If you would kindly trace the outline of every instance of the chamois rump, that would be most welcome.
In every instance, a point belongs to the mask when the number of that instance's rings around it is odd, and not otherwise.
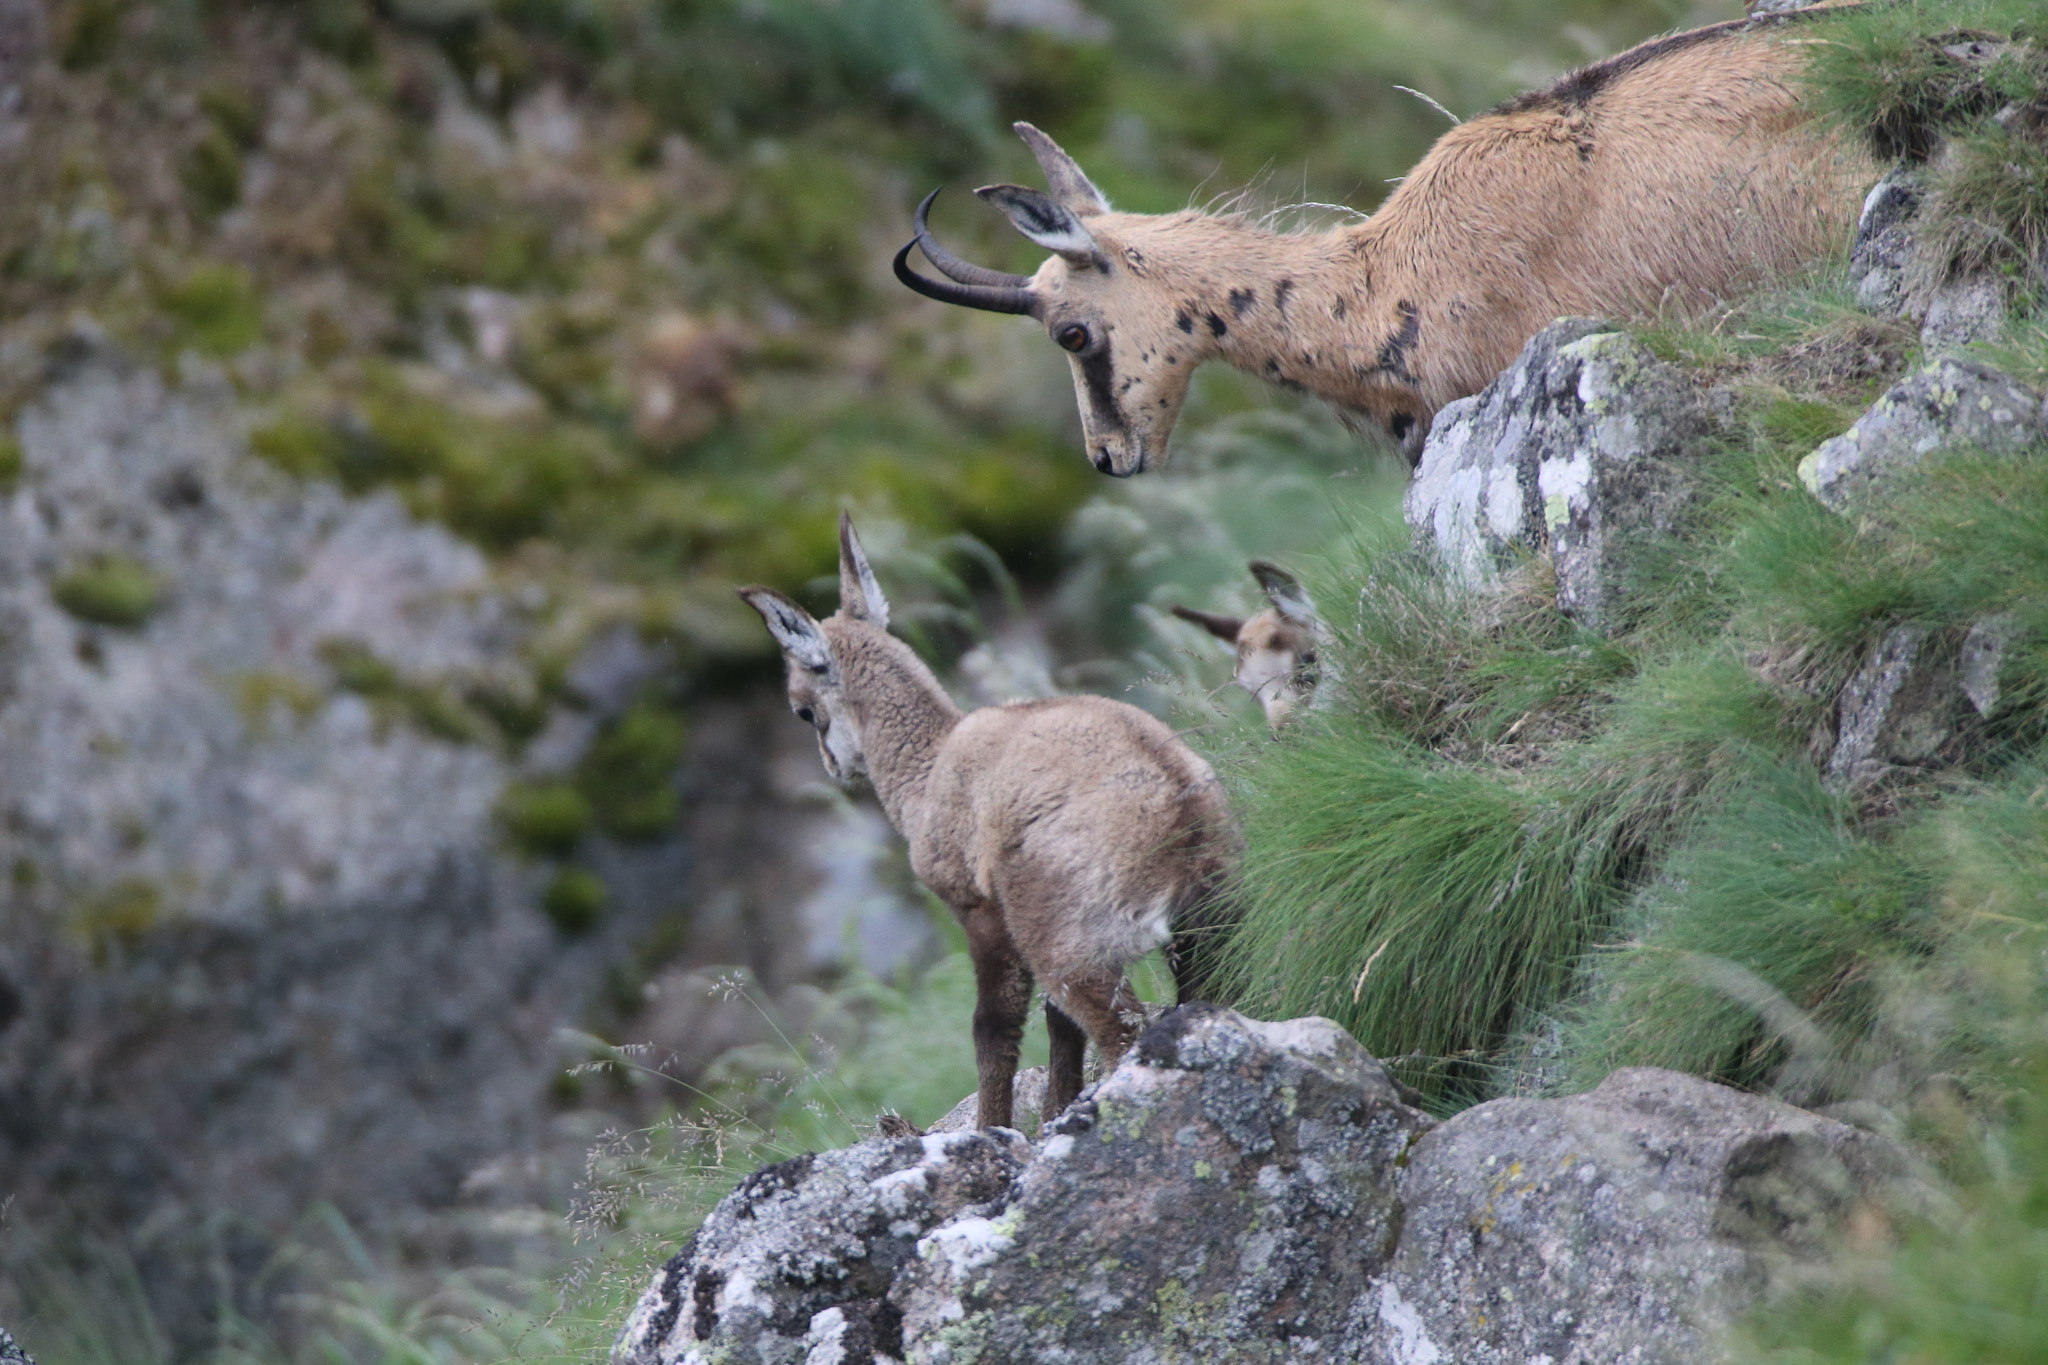
[[[797,718],[815,728],[825,768],[841,784],[865,777],[909,848],[913,873],[954,911],[966,932],[978,993],[973,1021],[980,1126],[1009,1126],[1019,1045],[1035,979],[1044,986],[1051,1047],[1045,1118],[1058,1114],[1080,1092],[1086,1040],[1095,1040],[1105,1070],[1113,1068],[1135,1038],[1138,1003],[1123,976],[1127,964],[1165,945],[1182,1002],[1206,996],[1211,932],[1240,849],[1237,828],[1213,770],[1157,719],[1127,704],[1096,696],[1067,696],[960,711],[912,649],[886,631],[889,608],[848,517],[841,517],[840,609],[821,623],[783,594],[755,585],[737,591],[762,617],[786,657],[788,701]]]
[[[1270,728],[1279,731],[1297,707],[1313,699],[1319,680],[1318,648],[1323,631],[1311,599],[1294,575],[1267,560],[1251,560],[1247,566],[1260,585],[1270,606],[1248,617],[1241,618],[1174,605],[1171,614],[1200,626],[1233,647],[1235,654],[1233,681],[1260,701]]]
[[[1333,403],[1349,421],[1388,432],[1414,464],[1437,409],[1483,388],[1545,323],[1565,314],[1625,318],[1694,313],[1844,248],[1875,164],[1850,141],[1834,137],[1807,115],[1793,86],[1803,61],[1799,14],[1728,22],[1652,40],[1515,99],[1444,134],[1371,218],[1324,232],[1279,234],[1233,215],[1120,213],[1053,139],[1024,122],[1014,126],[1039,161],[1051,194],[1004,183],[975,191],[1052,256],[1030,277],[991,271],[955,257],[933,239],[925,219],[936,190],[917,210],[916,235],[894,258],[899,279],[941,302],[1035,317],[1070,358],[1088,457],[1099,471],[1125,477],[1161,465],[1194,369],[1212,357]],[[913,246],[949,279],[936,281],[910,269]]]

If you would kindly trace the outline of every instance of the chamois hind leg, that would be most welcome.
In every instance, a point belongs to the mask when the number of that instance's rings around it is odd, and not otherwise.
[[[972,1025],[978,1073],[977,1123],[980,1128],[1012,1126],[1013,1080],[1032,989],[1032,976],[999,919],[993,913],[961,916],[968,933],[970,955],[975,971],[977,995]]]
[[[1063,1011],[1048,996],[1044,1009],[1050,1040],[1050,1057],[1047,1089],[1041,1117],[1041,1128],[1062,1113],[1078,1094],[1083,1081],[1083,1066],[1087,1035],[1083,1026]]]
[[[1103,1074],[1113,1071],[1139,1031],[1135,1020],[1142,1007],[1119,971],[1094,971],[1072,974],[1055,983],[1047,982],[1048,1001],[1085,1029],[1098,1048]],[[1055,1103],[1071,1102],[1072,1094],[1060,1100],[1049,1091],[1047,1100],[1048,1112]]]

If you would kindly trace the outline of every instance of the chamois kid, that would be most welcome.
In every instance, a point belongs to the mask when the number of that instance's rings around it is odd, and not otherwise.
[[[827,773],[844,785],[864,777],[907,842],[914,874],[955,912],[966,932],[978,989],[973,1028],[978,1074],[978,1122],[985,1127],[1011,1124],[1013,1079],[1034,979],[1044,986],[1051,1055],[1046,1117],[1059,1113],[1080,1091],[1085,1041],[1093,1037],[1105,1069],[1113,1068],[1134,1039],[1137,1002],[1124,979],[1126,964],[1165,944],[1183,1002],[1206,994],[1205,929],[1212,924],[1240,845],[1235,823],[1214,772],[1160,721],[1127,704],[1095,696],[1060,697],[960,711],[909,646],[887,633],[888,607],[848,517],[841,518],[840,610],[820,622],[783,594],[753,585],[738,592],[762,617],[786,657],[789,703],[797,718],[814,727]]]
[[[1251,560],[1247,565],[1271,605],[1248,617],[1240,618],[1174,605],[1172,615],[1196,624],[1233,647],[1235,653],[1234,682],[1258,699],[1271,729],[1278,730],[1286,723],[1294,709],[1313,698],[1318,684],[1318,647],[1322,634],[1321,624],[1306,591],[1292,574],[1267,560]]]
[[[1803,110],[1793,84],[1802,64],[1797,15],[1730,22],[1652,40],[1447,131],[1371,218],[1321,233],[1277,233],[1234,215],[1117,213],[1078,165],[1038,128],[1014,125],[1043,168],[1051,194],[1006,183],[977,190],[1029,239],[1055,254],[1030,276],[1004,274],[964,262],[934,241],[925,218],[936,191],[917,209],[915,238],[895,256],[896,275],[912,289],[943,302],[1034,317],[1069,355],[1088,458],[1102,472],[1124,477],[1161,465],[1194,368],[1212,357],[1333,403],[1349,421],[1386,431],[1415,463],[1437,409],[1486,386],[1545,323],[1568,314],[1629,318],[1698,311],[1843,248],[1875,166],[1859,148],[1822,130]],[[921,277],[908,264],[914,246],[948,279]]]

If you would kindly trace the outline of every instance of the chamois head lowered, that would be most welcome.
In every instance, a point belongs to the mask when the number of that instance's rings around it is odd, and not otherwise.
[[[1806,45],[1781,40],[1781,30],[1823,10],[1729,22],[1653,40],[1449,129],[1372,217],[1322,231],[1279,232],[1238,215],[1118,213],[1066,152],[1030,124],[1014,125],[1043,168],[1050,192],[999,184],[976,191],[1051,256],[1031,277],[990,271],[959,259],[933,240],[921,205],[914,239],[895,256],[896,275],[913,290],[951,304],[1034,317],[1070,356],[1088,458],[1099,471],[1124,476],[1161,466],[1194,369],[1211,358],[1334,403],[1348,422],[1385,433],[1416,463],[1433,417],[1444,404],[1479,391],[1551,320],[1567,314],[1626,319],[1699,311],[1840,250],[1875,168],[1864,153],[1815,122],[1797,94]],[[917,275],[907,262],[918,247],[945,279]]]
[[[895,257],[895,272],[907,286],[931,298],[985,310],[1025,314],[1038,319],[1070,359],[1088,456],[1099,471],[1121,477],[1161,466],[1195,366],[1217,354],[1215,341],[1228,328],[1216,314],[1192,318],[1184,309],[1185,290],[1176,291],[1175,271],[1159,272],[1153,263],[1186,259],[1200,214],[1157,216],[1112,213],[1105,197],[1067,153],[1037,128],[1021,122],[1013,126],[1040,161],[1052,194],[1008,183],[981,187],[975,193],[1002,211],[1025,237],[1055,254],[1032,276],[1009,275],[968,264],[935,242],[926,220],[936,189],[917,209],[915,238]],[[951,282],[930,280],[911,271],[907,256],[916,246]]]
[[[1294,576],[1268,561],[1254,560],[1248,564],[1271,606],[1245,619],[1174,605],[1173,615],[1201,626],[1236,649],[1234,681],[1260,701],[1270,726],[1279,730],[1296,707],[1312,696],[1318,681],[1318,644],[1322,629],[1311,600]]]

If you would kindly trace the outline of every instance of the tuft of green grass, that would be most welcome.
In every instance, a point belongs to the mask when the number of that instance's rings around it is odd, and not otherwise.
[[[144,564],[128,555],[110,554],[64,574],[51,584],[52,596],[60,607],[81,620],[118,628],[137,629],[148,621],[159,605],[162,590],[157,576]]]
[[[157,298],[162,311],[178,326],[178,339],[207,355],[225,357],[242,353],[261,339],[263,328],[263,301],[254,279],[245,268],[227,263],[208,263],[196,266],[178,280],[158,287]]]
[[[2005,104],[2039,97],[2048,68],[2041,45],[2038,6],[2028,0],[1904,0],[1899,3],[1856,7],[1821,20],[1805,76],[1809,108],[1853,136],[1865,138],[1880,159],[1924,161],[1944,133],[1994,112]],[[1970,62],[1945,49],[1973,39],[2005,40],[2021,35],[1997,61]]]
[[[1227,964],[1233,993],[1251,1013],[1277,1019],[1312,1013],[1334,1018],[1414,1085],[1442,1101],[1473,1098],[1518,1009],[1562,998],[1575,964],[1615,897],[1613,843],[1596,802],[1566,800],[1499,774],[1455,766],[1363,727],[1305,726],[1297,736],[1250,762],[1237,778],[1248,846],[1241,894],[1242,916],[1230,937]]]

